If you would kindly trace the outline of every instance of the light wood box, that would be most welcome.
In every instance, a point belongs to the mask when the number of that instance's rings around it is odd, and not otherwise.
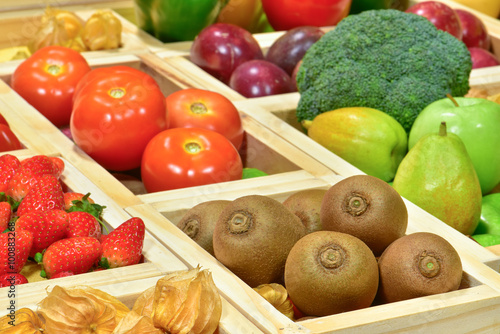
[[[194,266],[199,263],[213,272],[216,283],[230,302],[265,333],[373,333],[402,332],[423,332],[436,333],[440,331],[458,333],[480,332],[493,333],[500,329],[500,318],[495,316],[500,307],[500,275],[495,270],[477,260],[477,256],[464,247],[458,248],[463,236],[458,235],[450,228],[435,225],[430,216],[407,205],[410,215],[407,234],[422,231],[436,232],[433,226],[448,237],[449,242],[456,237],[454,244],[462,260],[464,271],[463,289],[448,293],[377,306],[349,312],[297,322],[292,321],[279,312],[253,290],[180,230],[175,225],[188,210],[197,204],[205,201],[218,199],[233,200],[241,196],[255,194],[268,196],[281,202],[295,192],[311,188],[326,189],[345,177],[337,175],[332,175],[319,178],[303,173],[291,175],[287,178],[276,176],[255,179],[253,184],[244,187],[230,186],[221,188],[210,185],[197,188],[195,192],[185,189],[166,193],[161,196],[139,195],[146,204],[125,208],[132,215],[146,218],[156,223],[149,226],[149,231],[165,244],[172,252],[180,254],[189,266]]]

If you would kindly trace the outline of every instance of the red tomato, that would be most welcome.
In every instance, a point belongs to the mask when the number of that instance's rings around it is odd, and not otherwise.
[[[78,52],[69,48],[58,46],[48,46],[38,50],[20,64],[15,70],[11,79],[11,87],[22,97],[56,126],[60,127],[69,124],[72,108],[72,98],[77,84],[84,75],[91,70],[85,58]]]
[[[289,30],[296,27],[303,26],[317,26],[319,27],[336,25],[342,19],[348,15],[352,0],[262,0],[263,9],[271,26],[276,30]]]
[[[169,127],[173,128],[182,127],[196,127],[208,129],[220,133],[230,140],[238,150],[241,146],[244,133],[239,112],[231,101],[220,93],[201,89],[190,88],[177,91],[167,96],[166,101],[167,116]]]
[[[238,152],[229,140],[219,133],[210,130],[198,128],[171,128],[160,133],[149,142],[144,152],[141,167],[141,174],[142,180],[148,192],[153,192],[197,186],[242,179],[242,161]]]
[[[158,133],[167,128],[165,113],[165,98],[159,87],[152,77],[142,77],[129,73],[118,72],[114,73],[110,70],[107,76],[103,76],[91,81],[80,90],[74,104],[70,124],[70,128],[73,139],[78,146],[106,169],[117,171],[123,171],[138,168],[141,163],[142,154],[148,142]]]
[[[4,124],[0,124],[0,152],[3,152],[15,150],[22,149],[23,147],[16,135],[15,135],[9,127],[9,126]]]
[[[73,97],[73,102],[75,101],[79,93],[85,85],[96,79],[107,77],[111,74],[123,73],[127,73],[134,74],[145,79],[145,84],[149,83],[157,85],[156,81],[152,81],[150,76],[144,72],[129,66],[121,65],[117,65],[113,66],[105,67],[93,69],[89,72],[84,75],[80,80],[77,85]]]

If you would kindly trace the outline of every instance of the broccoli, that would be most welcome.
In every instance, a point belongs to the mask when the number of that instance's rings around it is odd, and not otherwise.
[[[453,96],[463,96],[469,91],[469,77],[472,67],[470,54],[464,43],[448,33],[437,29],[427,18],[414,14],[392,9],[367,10],[344,18],[338,25],[310,47],[304,56],[296,78],[300,97],[296,113],[298,121],[312,120],[317,114],[344,107],[369,107],[383,111],[392,116],[401,123],[404,129],[408,132],[417,116],[425,106],[436,100],[445,98],[447,93]]]

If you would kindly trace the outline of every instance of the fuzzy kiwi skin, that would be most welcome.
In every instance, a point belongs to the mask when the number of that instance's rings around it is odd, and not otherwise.
[[[460,286],[463,274],[461,260],[459,255],[450,243],[440,236],[432,233],[424,232],[417,232],[403,237],[392,243],[382,254],[379,259],[380,283],[377,300],[382,303],[392,302],[457,290]],[[428,263],[432,263],[432,267],[426,267]]]
[[[214,255],[213,246],[213,231],[217,220],[224,207],[232,201],[226,200],[210,200],[198,204],[187,211],[182,218],[178,221],[177,226],[179,228],[208,252],[212,255]]]
[[[213,236],[213,242],[215,257],[225,266],[246,283],[253,288],[261,284],[276,283],[282,283],[285,263],[289,252],[295,243],[306,234],[306,230],[299,218],[292,213],[280,202],[267,196],[257,195],[248,195],[235,199],[223,209],[215,226]]]
[[[299,217],[306,228],[307,233],[322,230],[322,226],[320,216],[321,205],[326,189],[305,189],[292,194],[282,202],[290,211]]]
[[[405,234],[408,223],[408,214],[406,206],[401,196],[390,185],[378,178],[368,175],[355,175],[346,178],[331,186],[325,194],[321,206],[320,217],[324,230],[336,231],[354,235],[366,243],[378,257],[388,245]]]
[[[356,237],[341,232],[325,231],[317,231],[306,235],[296,243],[290,252],[285,265],[285,286],[292,301],[298,309],[308,316],[324,316],[369,307],[373,302],[377,292],[379,281],[378,267],[376,258],[366,244]]]

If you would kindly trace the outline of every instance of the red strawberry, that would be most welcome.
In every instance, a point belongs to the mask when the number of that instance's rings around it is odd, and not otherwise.
[[[101,243],[97,239],[90,237],[76,237],[59,240],[48,247],[44,253],[42,263],[44,268],[41,275],[50,278],[62,272],[70,271],[75,275],[88,272],[98,261],[102,253]]]
[[[34,210],[19,217],[16,222],[16,230],[21,230],[30,231],[33,235],[33,245],[29,256],[34,257],[36,253],[41,252],[53,243],[58,240],[65,238],[68,230],[68,220],[67,213],[63,210],[50,210],[44,211],[38,210]]]
[[[73,276],[74,274],[73,272],[67,271],[64,271],[60,272],[52,276],[51,279],[59,278],[64,277]]]
[[[68,211],[73,206],[79,202],[74,203],[73,201],[79,201],[81,202],[85,195],[81,193],[77,192],[65,192],[64,195],[64,210]],[[86,197],[87,201],[91,204],[95,203],[90,197]]]
[[[19,205],[17,211],[17,215],[20,216],[28,212],[35,210],[39,210],[46,211],[44,210],[63,209],[64,207],[64,194],[59,180],[54,175],[47,174],[37,178],[37,181],[30,188],[28,192]]]
[[[38,176],[48,174],[52,175],[57,176],[59,172],[59,168],[54,165],[52,158],[45,155],[37,155],[21,160],[21,164],[24,169],[29,169],[33,175]]]
[[[2,287],[6,287],[14,285],[19,285],[28,283],[28,281],[25,276],[19,273],[8,273],[0,275],[0,288]]]
[[[133,217],[123,223],[110,233],[109,234],[102,243],[103,254],[102,252],[101,266],[108,268],[113,268],[137,264],[141,260],[143,244],[145,235],[145,226],[143,220],[137,217]]]
[[[12,209],[11,205],[7,202],[0,202],[0,234],[8,228],[10,219],[12,214]]]
[[[54,177],[55,175],[58,179],[61,176],[64,171],[65,167],[65,163],[64,162],[61,158],[57,157],[49,157],[49,158],[53,164],[54,168]]]
[[[19,273],[23,267],[27,260],[33,243],[33,236],[30,231],[20,231],[8,232],[0,234],[0,274],[9,273]]]
[[[15,156],[9,154],[5,154],[0,157],[0,192],[5,192],[7,189],[7,185],[9,181],[13,176],[16,172],[18,168],[20,168],[21,164],[20,160]]]
[[[99,240],[101,239],[102,230],[99,221],[91,214],[87,212],[79,211],[76,211],[67,213],[69,223],[67,236],[68,238],[80,236],[86,236],[93,237]]]
[[[32,157],[25,159],[20,162],[21,166],[17,169],[15,174],[12,176],[7,185],[6,194],[10,196],[19,203],[27,194],[32,185],[37,182],[37,178],[44,175],[51,175],[58,179],[60,170],[54,164],[50,157],[43,155],[37,155]]]

